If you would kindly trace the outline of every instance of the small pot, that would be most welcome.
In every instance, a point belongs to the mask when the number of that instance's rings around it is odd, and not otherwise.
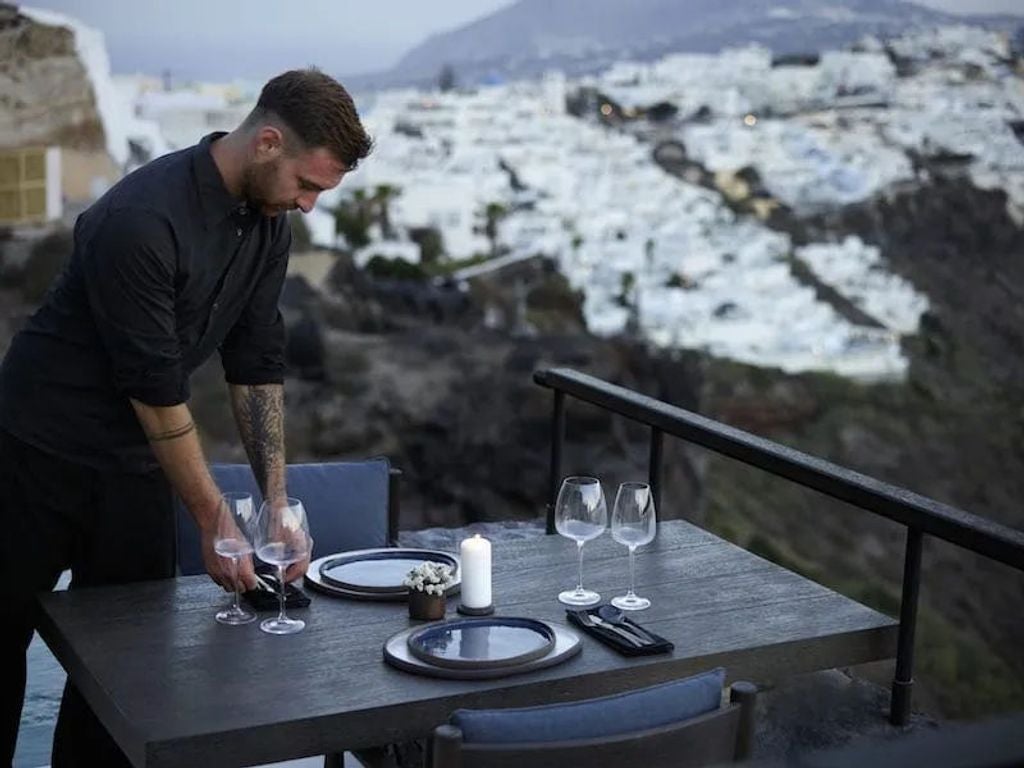
[[[409,614],[412,619],[419,620],[440,620],[444,618],[446,610],[446,594],[430,594],[420,590],[410,590],[408,601]]]

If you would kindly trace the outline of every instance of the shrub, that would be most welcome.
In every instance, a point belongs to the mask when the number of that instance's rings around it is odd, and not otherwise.
[[[24,268],[23,275],[22,292],[25,300],[39,303],[69,258],[73,249],[73,236],[70,230],[61,228],[40,239],[32,248]]]

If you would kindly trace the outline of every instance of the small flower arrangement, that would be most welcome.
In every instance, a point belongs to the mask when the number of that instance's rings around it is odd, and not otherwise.
[[[446,564],[429,561],[425,561],[409,571],[402,583],[412,591],[419,591],[431,595],[443,595],[453,582],[452,575],[452,567]]]

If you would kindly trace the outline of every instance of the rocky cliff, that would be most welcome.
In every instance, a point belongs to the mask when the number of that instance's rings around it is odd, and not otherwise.
[[[0,3],[0,146],[57,145],[78,150],[95,151],[105,149],[104,127],[97,107],[92,85],[76,49],[73,31],[66,27],[42,24],[19,12],[14,5]]]

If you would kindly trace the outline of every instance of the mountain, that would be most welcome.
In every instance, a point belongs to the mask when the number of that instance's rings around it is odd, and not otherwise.
[[[459,83],[475,83],[495,77],[528,77],[554,68],[573,74],[595,71],[622,59],[649,60],[673,51],[714,52],[729,46],[760,42],[778,53],[799,53],[847,45],[867,34],[886,37],[917,27],[961,23],[1010,28],[1024,22],[1020,16],[957,16],[900,0],[690,0],[684,3],[677,0],[522,0],[460,28],[432,36],[405,55],[394,68],[384,73],[345,79],[357,88],[436,83],[442,67],[451,66]]]

